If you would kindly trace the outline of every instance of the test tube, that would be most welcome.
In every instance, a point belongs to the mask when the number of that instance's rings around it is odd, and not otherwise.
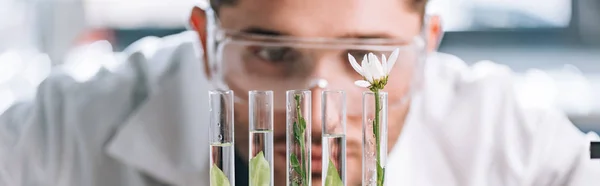
[[[385,92],[372,92],[368,91],[363,93],[363,159],[362,163],[363,173],[363,186],[383,186],[385,178],[385,171],[387,155],[387,141],[388,137],[387,133],[388,105],[388,94]]]
[[[290,90],[286,92],[286,138],[287,136],[286,144],[287,146],[286,155],[286,171],[287,185],[307,186],[311,186],[311,128],[311,90]]]
[[[234,93],[230,90],[226,91],[218,90],[209,91],[209,106],[210,110],[209,123],[210,160],[210,185],[214,186],[235,185],[235,178],[234,159],[235,155],[234,148]]]
[[[249,138],[249,158],[250,162],[249,171],[249,186],[273,186],[273,139],[273,91],[249,91],[249,129],[250,133]]]
[[[321,108],[322,130],[322,174],[322,185],[336,183],[333,185],[340,185],[338,184],[346,185],[346,95],[344,91],[328,90],[322,92]]]

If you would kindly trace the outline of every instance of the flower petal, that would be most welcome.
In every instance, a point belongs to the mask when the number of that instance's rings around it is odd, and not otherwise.
[[[387,74],[388,70],[387,72],[387,64],[388,66],[386,58],[384,54],[382,54],[382,67],[385,73]]]
[[[350,54],[348,54],[348,58],[354,70],[362,76],[363,76],[363,72],[361,71],[363,71],[361,67],[357,62],[355,58]]]
[[[374,54],[370,53],[369,56],[369,60],[371,67],[373,78],[374,79],[380,79],[385,76],[386,72],[384,72],[384,71],[381,64],[377,58]]]
[[[386,74],[387,74],[390,75],[388,74],[392,71],[391,70],[395,64],[398,58],[399,53],[399,49],[397,49],[399,48],[395,49],[389,57],[387,63],[388,61],[388,65],[386,70]]]
[[[354,82],[354,84],[360,87],[367,88],[371,85],[369,82],[362,80],[358,80]]]
[[[373,81],[375,81],[381,79],[381,74],[379,70],[378,71],[377,66],[378,62],[372,62],[374,63],[370,63],[370,68],[372,72],[373,77]]]
[[[369,67],[369,62],[367,56],[368,55],[365,55],[361,63],[362,68],[363,76],[366,80],[370,82],[373,81],[373,76]]]
[[[378,80],[379,75],[376,69],[375,70],[374,62],[371,61],[369,57],[369,59],[367,63],[367,68],[371,76],[371,78],[370,82],[372,82],[376,80],[377,78]]]

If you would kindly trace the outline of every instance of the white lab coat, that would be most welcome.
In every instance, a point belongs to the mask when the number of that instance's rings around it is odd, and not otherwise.
[[[186,32],[145,43],[144,49],[128,48],[128,59],[117,69],[100,71],[93,78],[79,82],[61,72],[54,73],[40,85],[35,101],[16,104],[0,116],[0,185],[13,186],[54,185],[87,186],[200,185],[208,185],[208,144],[206,135],[207,107],[207,90],[211,89],[205,76],[195,33]],[[589,161],[588,140],[561,113],[549,110],[530,110],[520,107],[513,95],[511,74],[508,69],[488,63],[469,67],[455,57],[444,54],[432,54],[427,63],[422,89],[415,94],[407,121],[398,143],[390,152],[386,178],[387,185],[501,186],[510,185],[528,186],[541,185],[600,185],[598,163]]]

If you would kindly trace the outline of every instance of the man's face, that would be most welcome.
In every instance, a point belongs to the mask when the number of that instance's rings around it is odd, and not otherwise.
[[[233,6],[224,6],[218,11],[222,27],[229,30],[252,32],[257,32],[261,34],[284,35],[300,37],[356,38],[391,38],[402,39],[411,38],[419,34],[421,23],[420,14],[411,9],[407,0],[281,0],[277,1],[261,0],[241,0]],[[362,119],[360,114],[349,113],[347,120],[347,177],[348,185],[359,185],[361,181],[361,157]],[[285,185],[286,167],[286,136],[285,110],[275,110],[274,117],[274,175],[275,185]],[[320,108],[321,100],[321,88],[312,88],[312,103],[312,175],[313,185],[321,185],[321,112]],[[237,152],[247,161],[248,157],[248,105],[243,103],[236,103],[235,108],[236,116],[235,135]],[[389,106],[388,130],[389,150],[395,143],[399,136],[407,110],[407,104]],[[316,66],[313,76],[330,77],[348,76],[344,69],[320,64],[332,63],[324,60],[315,62]],[[390,81],[389,83],[403,84],[408,86],[411,79],[407,78],[400,81]],[[406,94],[405,90],[393,94]],[[286,104],[277,102],[274,104]]]

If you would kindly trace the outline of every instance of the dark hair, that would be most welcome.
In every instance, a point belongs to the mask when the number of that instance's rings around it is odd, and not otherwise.
[[[410,0],[412,5],[413,9],[414,10],[421,14],[421,17],[423,17],[425,13],[425,10],[428,0]]]
[[[408,0],[411,1],[410,4],[410,5],[413,9],[414,10],[418,12],[422,15],[424,15],[425,11],[425,8],[428,0]],[[210,5],[215,12],[218,13],[219,7],[223,6],[224,5],[233,5],[238,1],[236,0],[210,0]]]
[[[209,0],[210,4],[210,6],[214,11],[217,14],[219,14],[219,11],[220,7],[225,6],[223,5],[231,6],[238,2],[237,0]]]

